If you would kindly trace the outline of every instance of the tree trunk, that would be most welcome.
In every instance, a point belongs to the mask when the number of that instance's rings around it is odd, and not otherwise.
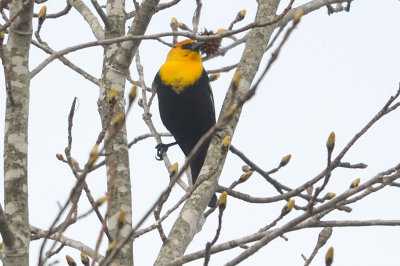
[[[111,176],[109,171],[112,170],[112,183],[113,187],[111,197],[111,209],[108,224],[111,235],[115,238],[118,217],[121,210],[125,212],[127,225],[120,233],[120,238],[124,237],[128,234],[132,224],[132,206],[131,187],[129,159],[126,129],[124,125],[122,128],[109,144],[106,149],[107,156],[107,170],[108,180]],[[110,45],[106,46],[104,50],[103,67],[98,105],[101,118],[104,125],[109,113],[108,102],[108,93],[111,88],[116,88],[118,95],[117,101],[112,116],[121,112],[125,112],[124,92],[126,79],[135,52],[140,43],[139,39]],[[106,6],[108,22],[105,34],[106,39],[125,35],[125,2],[122,0],[109,0]],[[137,12],[131,28],[128,33],[131,35],[140,35],[144,34],[159,0],[146,0],[142,4]],[[129,242],[120,252],[114,262],[119,265],[133,265],[133,242]]]
[[[32,25],[33,3],[31,0],[23,9],[20,14],[10,26],[4,59],[8,74],[6,78],[10,81],[8,91],[9,92],[6,104],[4,145],[4,190],[5,212],[6,222],[12,236],[5,239],[3,230],[1,230],[4,242],[4,258],[3,262],[5,266],[18,265],[29,265],[29,251],[30,235],[28,215],[28,194],[27,171],[27,154],[29,99],[30,73],[29,72],[29,51],[32,34]],[[19,0],[14,0],[9,3],[11,18],[22,6],[25,1]]]

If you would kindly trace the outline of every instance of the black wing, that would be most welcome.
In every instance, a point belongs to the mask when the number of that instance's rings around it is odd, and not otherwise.
[[[202,75],[197,82],[187,87],[179,94],[172,90],[171,86],[163,84],[158,73],[153,81],[153,87],[157,90],[159,102],[159,109],[162,122],[175,138],[180,147],[185,154],[187,156],[198,141],[216,122],[215,115],[214,101],[207,74],[203,69]],[[192,162],[191,166],[194,182],[202,166],[206,155],[209,144],[209,140],[202,148]]]

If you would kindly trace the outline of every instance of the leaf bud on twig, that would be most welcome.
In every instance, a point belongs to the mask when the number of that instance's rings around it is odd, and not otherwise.
[[[81,261],[84,266],[89,266],[90,261],[88,256],[83,252],[81,252],[80,257],[81,257]]]
[[[244,19],[246,15],[246,10],[244,9],[238,12],[235,20],[237,21],[235,22],[238,22]]]
[[[293,19],[294,23],[297,23],[295,24],[299,23],[300,20],[304,13],[303,9],[299,9],[299,11],[298,9],[294,15]]]
[[[232,80],[233,85],[237,88],[241,79],[242,75],[242,73],[239,69],[238,71],[236,71]]]
[[[73,258],[68,255],[66,255],[66,259],[69,266],[76,266],[77,265]]]
[[[129,94],[129,104],[130,106],[136,97],[137,93],[137,86],[136,84],[134,85],[133,86]]]
[[[328,151],[330,154],[333,150],[335,145],[335,133],[333,132],[331,132],[327,140],[326,145]]]
[[[102,204],[106,201],[107,201],[109,197],[107,196],[106,196],[99,198],[96,202],[97,206],[103,205]]]
[[[253,173],[253,171],[251,170],[249,171],[248,171],[242,174],[239,180],[242,182],[244,182],[248,180],[251,176]]]
[[[326,193],[326,194],[323,199],[328,200],[333,199],[336,195],[336,193],[330,192]]]
[[[178,22],[176,18],[174,17],[171,19],[170,26],[173,31],[177,31],[178,27]]]
[[[178,164],[176,161],[169,169],[169,176],[171,177],[175,175],[178,171]]]
[[[61,161],[64,161],[64,158],[62,154],[58,153],[57,152],[56,157],[57,159]]]
[[[349,189],[356,188],[359,184],[360,182],[360,178],[358,178],[354,180],[351,184],[349,188],[351,188]]]
[[[287,165],[289,162],[291,158],[291,154],[284,156],[281,160],[279,166],[279,167],[283,167]]]
[[[46,18],[47,7],[45,6],[43,6],[40,10],[38,15],[39,23],[40,24],[42,24]]]
[[[94,164],[97,159],[99,155],[98,150],[98,144],[95,144],[92,149],[90,153],[90,155],[88,163],[90,166]]]
[[[291,199],[293,200],[289,200],[282,210],[282,215],[286,215],[287,214],[292,210],[295,203],[295,200]]]
[[[185,24],[180,22],[178,22],[178,27],[183,30],[190,31],[189,27]]]
[[[225,136],[221,143],[221,145],[224,150],[228,150],[231,142],[231,136],[227,135],[229,136]]]
[[[219,206],[220,211],[222,208],[222,210],[226,208],[227,200],[227,191],[223,191],[218,200],[217,205],[218,206]]]
[[[251,170],[252,170],[250,166],[246,165],[244,165],[243,164],[242,169],[243,172],[247,172]]]
[[[325,260],[326,266],[328,266],[332,265],[333,261],[334,251],[333,247],[330,247],[327,252],[325,258]]]

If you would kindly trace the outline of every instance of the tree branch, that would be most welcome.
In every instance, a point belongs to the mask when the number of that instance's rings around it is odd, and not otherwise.
[[[61,234],[56,232],[51,234],[49,234],[49,232],[34,226],[30,226],[31,234],[31,240],[38,240],[43,238],[47,238],[58,242],[66,246],[68,246],[76,249],[82,252],[83,252],[93,259],[95,258],[95,251],[81,242],[66,237]],[[104,258],[102,256],[97,254],[97,260],[94,261],[99,261]]]
[[[97,40],[104,40],[105,37],[103,28],[96,17],[84,3],[80,0],[67,0],[69,5],[70,5],[76,9],[82,16],[85,19],[92,31]]]

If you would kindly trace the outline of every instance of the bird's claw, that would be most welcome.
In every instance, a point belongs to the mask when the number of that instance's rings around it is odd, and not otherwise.
[[[168,149],[169,147],[170,146],[162,143],[156,145],[155,149],[157,149],[156,160],[162,161],[162,157],[163,153],[165,153]]]

